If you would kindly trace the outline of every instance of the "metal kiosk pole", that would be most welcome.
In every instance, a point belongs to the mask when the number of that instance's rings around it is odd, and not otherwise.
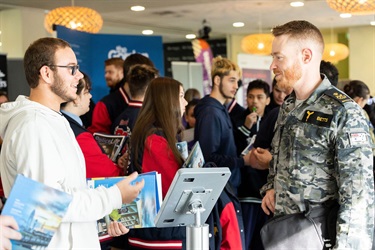
[[[198,249],[207,250],[209,249],[209,225],[207,224],[201,224],[201,213],[205,211],[204,207],[200,200],[198,200],[189,205],[190,212],[195,215],[195,224],[186,226],[186,242],[187,246],[186,246],[188,250]]]

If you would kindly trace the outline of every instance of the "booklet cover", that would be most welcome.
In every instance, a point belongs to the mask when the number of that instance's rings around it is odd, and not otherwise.
[[[22,239],[18,241],[12,239],[12,245],[13,249],[45,249],[48,245],[61,223],[63,216],[65,215],[69,205],[72,200],[72,196],[69,194],[23,176],[23,175],[18,174],[7,200],[3,208],[2,215],[9,215],[14,217],[19,226],[19,230],[22,235]]]
[[[137,178],[133,183],[138,182],[144,179],[145,185],[137,198],[131,204],[123,204],[121,208],[113,210],[110,214],[97,221],[97,226],[99,239],[103,240],[110,237],[107,232],[107,229],[111,221],[118,221],[129,228],[136,228],[155,227],[154,220],[161,206],[162,199],[161,186],[161,175],[154,171],[152,172],[139,174]],[[96,188],[100,186],[109,187],[115,184],[127,176],[123,176],[119,177],[93,178],[87,180],[88,188]]]
[[[127,138],[129,137],[122,135],[109,135],[101,133],[94,133],[93,135],[95,139],[99,144],[110,159],[114,162],[116,162],[118,157],[127,143]]]
[[[182,160],[186,160],[188,157],[188,145],[186,141],[180,141],[182,142],[177,142],[176,145],[177,148],[180,153],[182,158],[184,159]]]
[[[197,141],[194,145],[188,157],[184,163],[183,166],[183,168],[202,168],[205,163],[203,153],[200,146],[199,141]]]
[[[241,153],[242,156],[244,156],[248,154],[253,148],[253,143],[251,144],[249,144]]]

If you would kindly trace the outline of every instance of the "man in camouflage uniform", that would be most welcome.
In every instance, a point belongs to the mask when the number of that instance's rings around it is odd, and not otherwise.
[[[275,74],[278,85],[283,88],[293,87],[294,91],[281,108],[275,128],[275,135],[272,142],[272,158],[267,184],[260,190],[263,196],[262,207],[266,214],[273,212],[275,216],[302,212],[306,211],[305,202],[312,204],[319,204],[331,200],[337,200],[339,204],[338,218],[336,224],[337,233],[335,249],[371,249],[374,229],[374,194],[372,150],[373,145],[369,133],[369,129],[360,107],[345,94],[333,86],[325,76],[319,74],[319,68],[324,46],[323,38],[319,30],[313,25],[305,21],[292,21],[283,25],[275,27],[272,32],[275,37],[272,50],[273,61],[270,68]]]

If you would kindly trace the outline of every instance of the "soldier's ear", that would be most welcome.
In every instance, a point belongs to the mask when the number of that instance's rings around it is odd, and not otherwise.
[[[312,57],[312,53],[311,49],[308,48],[304,48],[302,51],[302,59],[303,63],[307,64],[308,63],[311,61]]]

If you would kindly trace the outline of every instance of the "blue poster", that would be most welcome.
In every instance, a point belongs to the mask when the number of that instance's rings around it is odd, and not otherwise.
[[[164,75],[164,63],[162,37],[160,36],[125,35],[103,34],[94,34],[76,31],[61,26],[57,26],[57,37],[69,42],[77,57],[80,70],[88,74],[93,84],[91,94],[95,103],[110,92],[106,84],[104,77],[104,61],[109,58],[116,57],[120,57],[124,59],[129,55],[135,53],[140,53],[151,59],[155,66],[159,71],[160,75]]]

